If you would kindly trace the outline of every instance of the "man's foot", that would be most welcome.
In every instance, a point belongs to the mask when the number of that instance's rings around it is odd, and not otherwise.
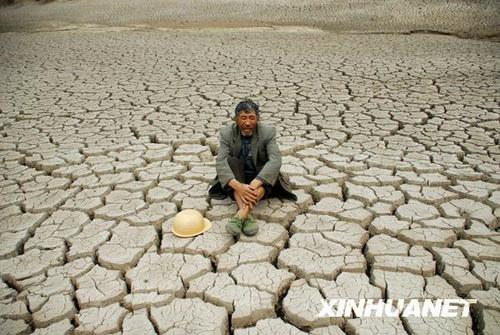
[[[243,220],[236,216],[235,216],[231,218],[226,225],[226,230],[231,234],[236,237],[240,235],[244,222]]]
[[[253,216],[249,215],[245,221],[244,220],[244,224],[242,228],[243,233],[248,236],[252,236],[256,234],[257,234],[258,230],[259,229],[255,219]]]

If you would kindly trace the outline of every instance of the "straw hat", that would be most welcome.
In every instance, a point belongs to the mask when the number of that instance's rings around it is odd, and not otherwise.
[[[174,218],[173,221],[172,230],[173,234],[179,237],[190,237],[201,234],[211,228],[212,224],[209,220],[203,217],[201,213],[196,210],[192,209],[181,210]]]

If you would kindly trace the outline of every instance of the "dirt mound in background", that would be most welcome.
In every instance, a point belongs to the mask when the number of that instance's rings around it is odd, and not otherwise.
[[[488,37],[500,34],[500,3],[496,0],[484,1],[456,0],[452,1],[432,0],[376,0],[372,1],[358,0],[340,1],[336,2],[321,0],[222,0],[216,1],[180,0],[124,0],[27,1],[13,0],[18,5],[2,7],[0,11],[0,31],[27,31],[60,29],[68,26],[91,25],[116,26],[131,26],[179,28],[223,27],[276,26],[311,26],[338,32],[401,33],[424,32],[432,32],[457,35],[464,37]],[[10,0],[3,0],[4,4]]]
[[[0,6],[15,5],[25,4],[30,3],[43,3],[43,4],[52,2],[57,0],[0,0]]]

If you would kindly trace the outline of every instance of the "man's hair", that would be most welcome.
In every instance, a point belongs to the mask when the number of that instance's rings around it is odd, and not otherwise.
[[[258,105],[256,103],[249,99],[245,99],[238,103],[238,104],[235,109],[235,117],[238,117],[239,113],[243,111],[254,111],[258,117],[260,112]]]

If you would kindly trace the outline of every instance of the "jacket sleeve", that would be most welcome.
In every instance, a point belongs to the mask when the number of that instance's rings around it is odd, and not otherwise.
[[[268,160],[263,167],[257,177],[271,185],[275,184],[278,178],[282,162],[281,154],[278,146],[276,142],[276,131],[273,126],[271,133],[271,135],[266,145],[266,148],[268,156]]]
[[[235,177],[229,165],[228,160],[230,150],[229,145],[229,141],[224,135],[223,130],[221,130],[219,134],[219,146],[218,153],[215,166],[218,180],[223,188],[225,188],[231,179],[235,178]]]

